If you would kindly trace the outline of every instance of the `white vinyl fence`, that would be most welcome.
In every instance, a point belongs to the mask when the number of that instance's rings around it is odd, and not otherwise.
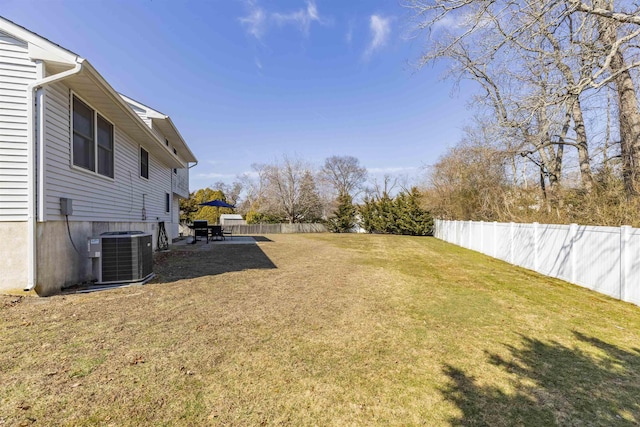
[[[464,247],[549,276],[559,278],[621,300],[640,305],[640,230],[628,226],[616,227],[597,227],[593,226],[533,224],[436,220],[434,234],[436,238]]]

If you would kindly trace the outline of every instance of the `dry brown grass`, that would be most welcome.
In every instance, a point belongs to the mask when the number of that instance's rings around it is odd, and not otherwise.
[[[96,293],[40,298],[0,297],[0,425],[391,425],[631,425],[640,422],[640,350],[640,309],[429,238],[325,234],[321,235],[277,235],[258,245],[212,245],[210,252],[186,249],[159,256],[156,265],[157,279],[151,284]]]

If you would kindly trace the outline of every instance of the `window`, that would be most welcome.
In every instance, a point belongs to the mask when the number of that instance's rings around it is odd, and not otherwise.
[[[169,146],[169,142],[167,138],[165,138],[165,142],[166,146]]]
[[[140,176],[147,179],[149,178],[149,155],[147,151],[145,149],[141,147],[140,150]]]
[[[165,212],[168,213],[170,212],[170,195],[169,193],[165,193]]]
[[[114,162],[113,125],[107,122],[103,117],[98,114],[97,117],[97,144],[98,150],[97,154],[98,164],[98,173],[113,178],[114,176]]]
[[[94,111],[81,101],[74,97],[73,102],[73,164],[92,171],[95,171],[94,138],[94,130],[93,121]]]
[[[73,165],[86,169],[111,178],[114,178],[114,148],[113,125],[85,103],[74,95],[73,100],[73,139],[72,146]]]
[[[174,168],[173,171],[174,174],[177,175],[177,168]]]

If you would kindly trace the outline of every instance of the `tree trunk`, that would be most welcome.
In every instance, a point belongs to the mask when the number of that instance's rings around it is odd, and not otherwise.
[[[617,22],[606,18],[599,18],[598,23],[601,40],[608,51],[614,51],[609,64],[610,71],[614,76],[619,112],[619,125],[622,165],[622,174],[627,196],[631,197],[638,194],[638,178],[640,178],[640,111],[633,80],[629,70],[625,70],[625,62],[623,54],[619,47],[614,47],[617,40]]]
[[[594,184],[593,177],[590,165],[590,161],[588,149],[587,137],[581,105],[579,99],[577,99],[573,102],[572,109],[572,113],[574,124],[574,129],[576,134],[578,158],[582,184],[584,188],[587,192],[591,192]]]

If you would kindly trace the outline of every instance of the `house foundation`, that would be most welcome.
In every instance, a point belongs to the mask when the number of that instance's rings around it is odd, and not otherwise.
[[[27,281],[27,222],[0,222],[0,254],[0,292],[9,293],[22,292]]]

